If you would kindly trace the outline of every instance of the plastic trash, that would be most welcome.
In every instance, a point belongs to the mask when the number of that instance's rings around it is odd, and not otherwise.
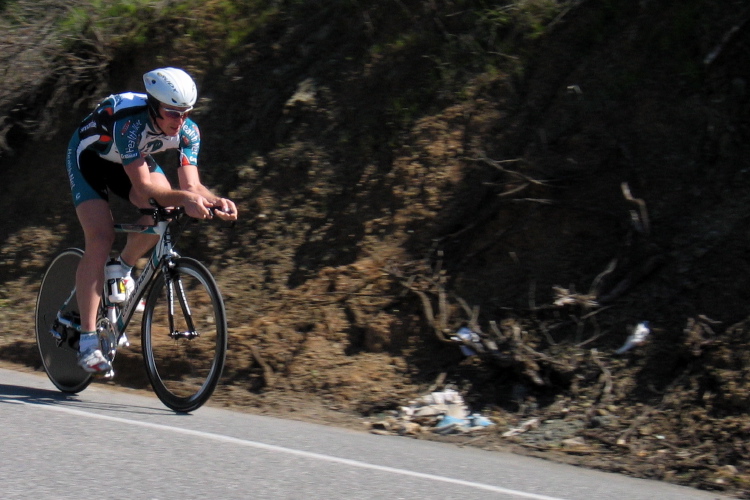
[[[469,422],[472,427],[487,427],[495,424],[492,421],[485,417],[476,413],[469,416]]]
[[[630,336],[626,340],[623,346],[616,351],[616,354],[621,354],[635,347],[644,343],[650,333],[649,321],[644,321],[635,326]]]
[[[466,327],[462,327],[457,331],[456,336],[451,337],[451,340],[458,342],[464,341],[469,342],[481,346],[481,339],[478,334],[474,332],[470,329]],[[460,347],[462,353],[467,357],[472,356],[478,354],[475,350],[469,347],[462,343]]]
[[[442,434],[446,434],[466,427],[469,423],[466,419],[458,418],[446,415],[439,421],[438,425],[434,427],[433,431]]]

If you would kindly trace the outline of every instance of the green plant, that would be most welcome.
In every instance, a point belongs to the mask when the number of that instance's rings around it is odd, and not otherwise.
[[[521,0],[501,5],[493,4],[485,8],[478,10],[477,25],[478,29],[486,35],[488,45],[492,46],[508,39],[517,43],[519,38],[523,40],[536,39],[544,34],[548,25],[563,11],[568,2],[559,2],[555,0]]]

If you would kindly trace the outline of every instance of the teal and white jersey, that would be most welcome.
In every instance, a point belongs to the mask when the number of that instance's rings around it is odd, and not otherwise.
[[[196,124],[188,117],[177,136],[169,136],[155,129],[150,121],[146,94],[129,92],[110,96],[103,100],[93,112],[83,120],[71,142],[69,154],[74,153],[77,159],[84,150],[92,150],[105,160],[124,165],[128,165],[139,158],[168,149],[180,149],[180,165],[192,164],[197,166],[197,159],[200,146],[200,133]]]

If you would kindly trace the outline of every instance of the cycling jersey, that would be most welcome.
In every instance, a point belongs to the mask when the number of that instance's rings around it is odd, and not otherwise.
[[[178,135],[170,137],[154,127],[149,116],[147,94],[129,92],[110,96],[103,100],[92,113],[83,120],[69,142],[66,160],[67,170],[75,205],[92,198],[102,198],[106,200],[108,188],[112,189],[115,193],[126,198],[130,188],[127,176],[101,171],[119,169],[141,158],[148,158],[150,154],[172,149],[180,149],[180,165],[196,165],[200,144],[200,133],[196,124],[189,118],[185,120]],[[152,162],[149,169],[163,173],[160,167]],[[120,185],[112,185],[111,179],[116,179]],[[122,186],[123,181],[129,185]],[[96,152],[97,158],[91,154]]]

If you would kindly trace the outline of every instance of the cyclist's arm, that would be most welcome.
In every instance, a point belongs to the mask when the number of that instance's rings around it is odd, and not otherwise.
[[[189,118],[180,130],[180,165],[178,169],[178,176],[180,188],[203,197],[216,209],[215,214],[220,218],[226,220],[237,220],[237,208],[232,201],[217,195],[201,183],[197,162],[200,146],[200,132],[196,123]]]
[[[207,209],[213,206],[210,200],[198,192],[193,192],[186,190],[176,190],[160,183],[154,182],[153,178],[145,159],[141,157],[124,166],[125,171],[132,183],[131,201],[140,206],[147,207],[147,200],[154,198],[162,206],[184,206],[187,214],[192,217],[199,218],[206,218],[211,214]]]

